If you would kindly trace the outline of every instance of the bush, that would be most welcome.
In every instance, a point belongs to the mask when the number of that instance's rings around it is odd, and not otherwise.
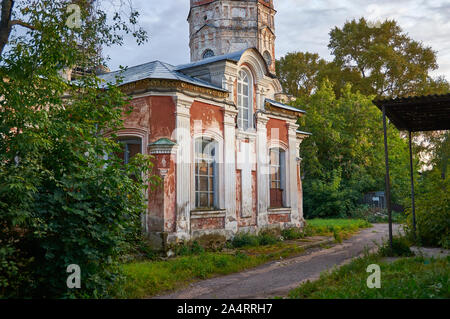
[[[409,257],[414,255],[410,248],[410,244],[406,237],[393,237],[392,248],[390,247],[389,240],[385,241],[379,248],[379,254],[384,257]]]
[[[416,221],[417,229],[416,238],[418,243],[422,245],[431,246],[449,247],[450,229],[450,178],[441,179],[439,172],[432,172],[422,180],[422,186],[418,191],[416,198]],[[407,223],[407,233],[412,239],[412,212],[409,208]]]
[[[232,239],[231,244],[232,248],[237,248],[257,246],[262,246],[271,245],[275,244],[280,241],[280,237],[275,235],[272,230],[262,231],[259,235],[252,235],[248,233],[239,233]]]
[[[289,228],[281,231],[281,236],[285,239],[289,240],[293,240],[300,239],[305,237],[305,232],[302,232],[300,229],[296,228]]]

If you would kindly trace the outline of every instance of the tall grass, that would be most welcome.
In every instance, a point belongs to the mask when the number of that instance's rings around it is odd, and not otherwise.
[[[402,258],[392,263],[384,262],[378,255],[370,255],[355,260],[349,264],[331,272],[323,273],[318,281],[307,282],[289,293],[289,298],[296,299],[366,299],[399,298],[423,299],[432,298],[450,298],[450,257],[443,259],[429,259],[421,257],[409,258]],[[370,274],[365,271],[370,264],[378,264],[381,268],[381,289],[368,289],[367,284],[367,279]]]

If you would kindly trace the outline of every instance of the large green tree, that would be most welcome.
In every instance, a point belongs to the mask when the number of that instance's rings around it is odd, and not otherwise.
[[[334,62],[343,68],[349,68],[357,71],[361,76],[365,94],[374,94],[378,96],[401,96],[417,94],[427,90],[426,86],[434,85],[429,73],[437,69],[436,52],[417,41],[410,38],[394,20],[387,20],[381,23],[368,23],[367,19],[362,18],[358,20],[347,21],[342,28],[336,27],[330,31],[330,42],[328,46],[334,58]]]
[[[125,17],[123,7],[109,18],[99,1],[56,1],[46,0],[22,1],[2,0],[0,30],[0,288],[0,297],[98,297],[107,296],[112,286],[121,276],[116,263],[130,241],[138,236],[140,229],[140,216],[145,210],[145,185],[155,185],[157,178],[144,179],[152,165],[149,158],[137,157],[130,165],[123,165],[116,155],[122,149],[114,140],[114,132],[121,128],[123,114],[127,111],[128,98],[116,87],[109,84],[104,90],[94,70],[105,61],[97,53],[100,47],[122,43],[123,34],[132,32],[140,42],[146,40],[146,34],[136,26],[137,13],[131,10]],[[81,289],[68,289],[66,267],[75,263],[81,267]],[[66,70],[76,67],[85,74],[70,83],[63,75]]]
[[[332,85],[329,81],[325,81],[314,94],[307,98],[298,99],[295,104],[307,111],[307,116],[302,117],[301,128],[314,134],[302,143],[301,154],[303,161],[305,215],[309,217],[322,217],[329,216],[342,217],[346,216],[355,208],[365,192],[379,190],[384,188],[384,163],[383,136],[381,113],[372,103],[373,96],[368,96],[353,92],[349,83],[341,91],[340,97],[336,97]],[[389,131],[390,158],[391,160],[394,201],[401,201],[408,192],[408,150],[406,141],[400,137],[400,133],[390,126]]]
[[[335,27],[330,33],[329,47],[334,58],[332,62],[327,62],[317,54],[306,52],[297,52],[289,53],[277,61],[277,74],[286,92],[297,97],[307,96],[314,92],[326,78],[333,83],[335,93],[338,97],[346,84],[350,83],[354,92],[359,91],[365,95],[388,96],[422,95],[427,94],[444,94],[450,92],[450,85],[444,77],[431,77],[431,71],[437,70],[436,53],[429,47],[425,47],[421,43],[410,38],[395,21],[386,20],[385,22],[376,24],[362,18],[358,21],[353,20],[344,24],[343,28]]]
[[[278,77],[286,93],[290,94],[296,97],[304,96],[308,96],[312,94],[313,90],[317,88],[318,84],[318,76],[320,72],[325,66],[327,62],[319,57],[319,55],[315,53],[304,52],[297,52],[293,53],[289,53],[276,62],[276,68]]]

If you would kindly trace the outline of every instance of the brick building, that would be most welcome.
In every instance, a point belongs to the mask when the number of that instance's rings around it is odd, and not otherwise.
[[[125,127],[118,135],[124,146],[124,162],[137,153],[150,154],[155,157],[155,173],[162,177],[164,185],[148,194],[148,212],[143,218],[144,227],[156,244],[192,239],[207,234],[221,234],[229,238],[241,231],[255,232],[268,227],[303,227],[303,216],[299,150],[301,142],[310,134],[298,130],[297,120],[305,112],[284,104],[287,99],[275,74],[274,41],[274,10],[272,0],[192,0],[188,19],[190,26],[191,63],[177,66],[155,61],[129,68],[122,73],[124,90],[132,97],[133,112],[125,118]],[[118,72],[111,72],[102,76],[105,81],[113,82]]]

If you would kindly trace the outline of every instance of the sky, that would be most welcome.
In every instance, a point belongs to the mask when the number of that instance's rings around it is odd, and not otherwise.
[[[381,21],[387,19],[395,19],[406,33],[413,39],[433,48],[437,53],[439,69],[433,72],[433,76],[443,75],[450,81],[450,0],[307,0],[274,0],[275,7],[277,14],[275,18],[276,28],[276,57],[279,58],[289,52],[304,51],[317,53],[328,61],[332,59],[327,46],[329,41],[329,31],[336,26],[342,27],[346,21],[362,17],[374,21]],[[120,66],[132,66],[156,60],[160,60],[175,65],[189,62],[189,29],[187,19],[189,8],[189,0],[133,0],[133,7],[140,12],[140,25],[149,33],[149,42],[139,47],[132,38],[125,38],[125,44],[120,47],[108,48],[103,52],[110,56],[109,67],[115,71]]]

